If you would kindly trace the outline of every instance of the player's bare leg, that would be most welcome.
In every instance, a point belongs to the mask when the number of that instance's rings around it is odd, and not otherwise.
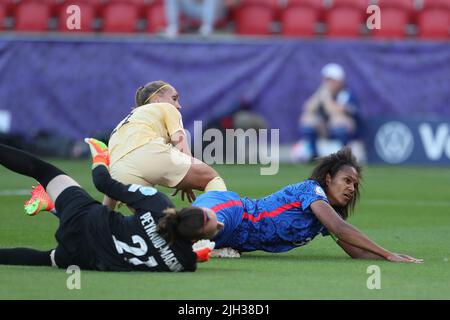
[[[116,208],[117,202],[116,200],[112,199],[105,195],[103,199],[103,205],[104,205],[111,209],[112,210],[114,210]]]
[[[56,200],[62,192],[68,188],[73,186],[77,186],[80,187],[80,186],[75,180],[70,177],[66,175],[59,175],[52,179],[48,184],[46,188],[46,190],[51,199],[55,202]]]
[[[184,190],[187,189],[194,189],[204,191],[226,191],[226,185],[215,170],[206,164],[197,160],[190,166],[189,170],[185,176],[182,180],[176,187],[176,189]],[[211,184],[217,184],[214,186]]]

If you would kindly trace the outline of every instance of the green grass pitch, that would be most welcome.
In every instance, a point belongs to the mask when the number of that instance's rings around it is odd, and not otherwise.
[[[352,260],[328,237],[319,236],[306,246],[281,254],[272,254],[261,252],[246,253],[239,259],[213,259],[207,263],[199,264],[198,272],[177,274],[165,273],[108,273],[81,271],[81,290],[68,290],[65,284],[69,276],[64,270],[40,267],[0,266],[0,299],[244,299],[248,300],[271,299],[450,299],[450,170],[446,168],[400,167],[371,167],[365,168],[361,201],[349,221],[378,243],[389,250],[425,259],[425,264],[396,264],[383,261]],[[10,172],[0,167],[0,247],[31,247],[39,249],[50,249],[55,246],[54,233],[57,227],[57,219],[50,214],[28,217],[24,214],[22,205],[28,196],[16,194],[31,186],[35,181]],[[285,185],[306,179],[311,170],[311,166],[281,166],[278,174],[273,176],[259,176],[259,166],[216,166],[228,185],[229,189],[249,197],[261,197],[277,190]],[[90,166],[88,161],[53,161],[81,183],[84,188],[98,199],[102,196],[93,188],[90,176]],[[369,275],[366,268],[371,265],[379,265],[381,272],[381,289],[369,290],[366,285]],[[178,195],[174,203],[181,205]],[[163,189],[167,194],[171,190]]]

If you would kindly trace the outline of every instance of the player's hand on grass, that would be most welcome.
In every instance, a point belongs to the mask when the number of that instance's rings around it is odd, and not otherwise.
[[[393,253],[387,257],[387,260],[393,262],[399,262],[416,263],[423,263],[423,259],[419,259],[411,257],[407,255],[401,254]]]
[[[184,189],[186,190],[181,190],[181,198],[183,202],[185,198],[185,196],[190,203],[191,203],[196,200],[196,196],[192,189]],[[181,189],[176,189],[172,195],[172,196],[176,196],[176,195],[180,190]]]
[[[423,259],[415,258],[408,255],[402,254],[397,253],[397,255],[406,259],[408,259],[411,261],[409,262],[419,263],[423,263],[424,261]]]
[[[197,262],[204,262],[208,261],[211,255],[211,252],[214,250],[215,246],[215,242],[208,240],[200,240],[195,243],[194,243],[192,247],[197,256]]]
[[[89,145],[91,154],[92,156],[93,163],[92,168],[94,168],[99,165],[104,165],[108,168],[110,161],[109,155],[108,148],[105,143],[102,142],[93,138],[85,138],[84,141]]]

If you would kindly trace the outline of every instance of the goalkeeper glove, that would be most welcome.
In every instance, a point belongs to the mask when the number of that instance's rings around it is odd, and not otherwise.
[[[93,161],[92,168],[98,167],[96,166],[100,165],[104,165],[108,167],[110,162],[108,150],[108,147],[102,142],[93,138],[85,138],[84,141],[89,145],[92,158]]]
[[[193,251],[196,253],[197,257],[197,262],[205,262],[209,260],[211,253],[215,246],[215,242],[208,240],[201,240],[196,242],[193,246]]]

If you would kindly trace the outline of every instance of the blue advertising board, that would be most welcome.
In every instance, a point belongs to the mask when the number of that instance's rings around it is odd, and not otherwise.
[[[450,118],[437,119],[437,118],[410,119],[400,118],[391,118],[372,119],[366,123],[366,144],[368,161],[371,163],[384,163],[396,165],[407,164],[434,165],[450,165]]]

